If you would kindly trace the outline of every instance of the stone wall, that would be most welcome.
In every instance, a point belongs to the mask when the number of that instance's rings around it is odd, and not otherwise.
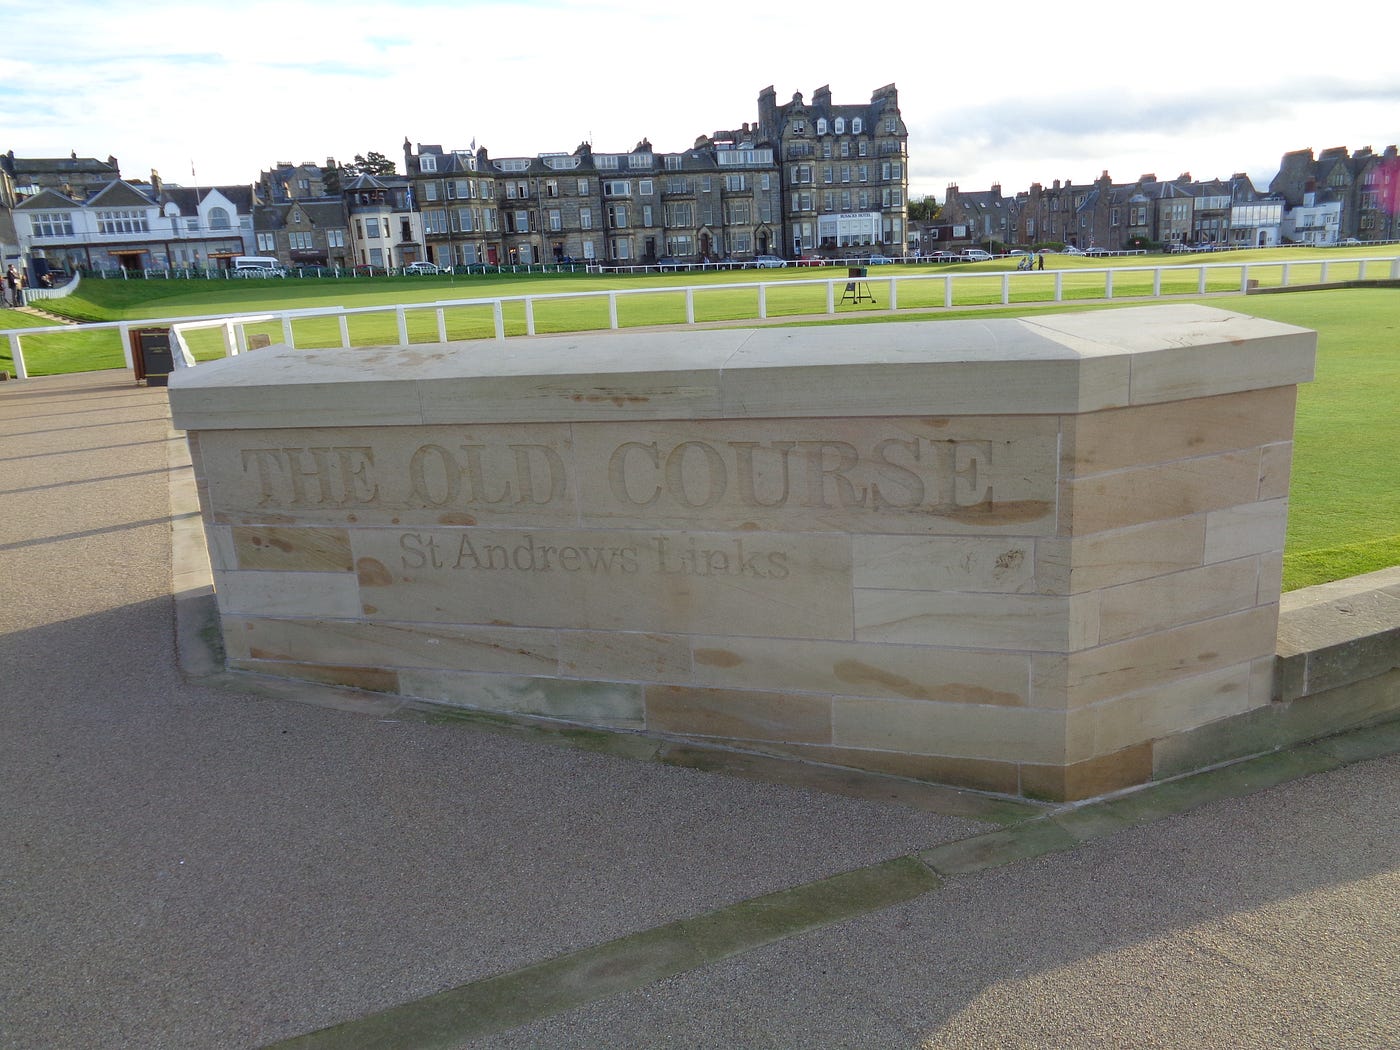
[[[190,432],[229,662],[234,668],[357,686],[481,708],[682,737],[1003,792],[1059,799],[1087,797],[1148,780],[1173,739],[1270,705],[1295,387],[1312,376],[1313,333],[1194,306],[1166,306],[1020,320],[584,336],[370,349],[270,350],[177,373],[170,386],[176,424]]]

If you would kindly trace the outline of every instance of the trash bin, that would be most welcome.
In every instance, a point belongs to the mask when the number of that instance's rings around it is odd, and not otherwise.
[[[133,330],[130,334],[133,366],[137,383],[145,379],[147,386],[168,386],[168,377],[174,367],[169,328],[146,328]]]

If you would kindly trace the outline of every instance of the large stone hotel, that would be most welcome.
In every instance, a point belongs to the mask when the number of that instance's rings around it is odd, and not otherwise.
[[[689,149],[660,153],[644,138],[628,153],[600,153],[585,142],[573,151],[492,159],[485,148],[462,151],[404,141],[404,162],[409,191],[402,204],[421,214],[424,257],[441,265],[557,262],[570,259],[612,265],[741,260],[769,254],[792,258],[825,250],[845,255],[902,250],[906,232],[907,132],[899,111],[896,86],[877,89],[866,104],[834,104],[828,86],[780,105],[771,86],[759,93],[757,121],[697,138]],[[393,188],[376,179],[373,184],[350,186],[349,193],[392,210]]]

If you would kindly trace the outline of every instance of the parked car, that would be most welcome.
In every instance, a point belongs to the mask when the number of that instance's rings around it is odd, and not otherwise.
[[[939,250],[930,254],[927,259],[934,262],[954,262],[959,261],[960,256],[953,252],[945,250]]]
[[[866,261],[868,265],[878,265],[891,264],[896,260],[886,255],[870,255]]]
[[[668,271],[677,271],[684,265],[681,260],[673,257],[663,257],[658,260],[657,265],[659,270],[663,272]]]
[[[961,257],[963,261],[977,262],[990,260],[994,258],[992,254],[985,250],[976,248],[972,248],[963,250]]]
[[[795,261],[795,265],[801,267],[816,267],[828,265],[829,261],[821,256],[809,254],[801,256]]]
[[[1076,256],[1085,255],[1084,251],[1073,245],[1066,244],[1062,249],[1062,253],[1064,254]]]
[[[779,257],[772,255],[759,255],[753,261],[753,266],[759,268],[779,268],[788,266],[787,261]]]
[[[433,263],[425,261],[416,261],[405,266],[403,271],[405,275],[418,274],[438,274],[444,272],[442,268]]]
[[[1353,237],[1349,237],[1337,242],[1342,246],[1360,246],[1364,243],[1357,238]]]
[[[1086,256],[1106,256],[1110,254],[1110,250],[1097,246],[1091,246],[1082,253]]]

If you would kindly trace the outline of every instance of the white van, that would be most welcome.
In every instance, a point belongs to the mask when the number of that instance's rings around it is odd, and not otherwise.
[[[287,271],[275,257],[238,256],[234,258],[231,275],[235,277],[287,277]]]

